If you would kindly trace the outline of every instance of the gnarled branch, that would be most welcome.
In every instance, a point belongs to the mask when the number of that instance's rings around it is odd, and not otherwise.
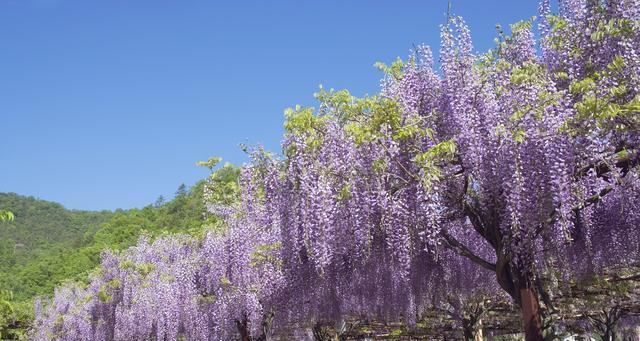
[[[485,260],[481,257],[472,252],[468,247],[461,243],[452,236],[445,231],[441,231],[441,235],[443,239],[448,245],[450,248],[460,255],[467,258],[477,264],[491,271],[496,272],[496,264],[490,262]]]

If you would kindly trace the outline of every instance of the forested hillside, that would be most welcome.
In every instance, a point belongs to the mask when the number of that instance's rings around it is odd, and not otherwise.
[[[66,275],[70,272],[61,270],[66,267],[61,260],[63,256],[71,250],[79,248],[99,230],[100,225],[109,220],[115,214],[107,211],[94,212],[66,210],[61,204],[18,195],[14,193],[0,193],[0,206],[14,213],[15,219],[9,222],[3,222],[0,231],[0,288],[13,291],[16,299],[24,299],[39,293],[50,291],[59,282],[56,275]]]

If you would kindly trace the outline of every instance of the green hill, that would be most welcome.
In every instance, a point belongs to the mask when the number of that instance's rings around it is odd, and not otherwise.
[[[50,292],[58,281],[54,274],[59,273],[55,259],[69,250],[78,248],[82,245],[86,236],[95,233],[101,224],[111,219],[114,213],[106,211],[96,212],[69,210],[57,203],[37,199],[33,197],[27,197],[12,193],[0,193],[0,207],[14,213],[15,217],[13,221],[0,223],[0,288],[14,292],[15,299],[20,300],[28,298],[36,294]]]

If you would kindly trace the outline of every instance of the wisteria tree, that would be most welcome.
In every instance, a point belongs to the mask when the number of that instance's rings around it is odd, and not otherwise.
[[[611,239],[591,240],[597,234],[623,233],[637,239],[638,142],[639,78],[640,4],[636,1],[575,1],[559,2],[559,14],[551,15],[549,1],[541,3],[540,42],[535,41],[531,20],[512,25],[510,37],[501,33],[497,47],[485,55],[474,55],[469,30],[461,18],[453,18],[442,28],[441,73],[434,72],[430,49],[420,46],[407,61],[380,67],[386,72],[381,95],[357,100],[345,91],[319,91],[319,112],[299,107],[286,113],[285,160],[268,165],[256,180],[265,194],[259,198],[273,215],[269,221],[281,231],[284,273],[293,281],[321,283],[334,298],[329,306],[337,316],[352,310],[365,311],[384,317],[403,315],[409,322],[415,319],[428,295],[436,262],[443,246],[494,273],[498,284],[521,308],[527,340],[542,340],[541,297],[545,297],[539,278],[550,269],[574,269],[569,255],[578,237],[594,253],[613,248],[628,253]],[[362,278],[363,287],[355,287],[354,278]],[[625,263],[638,255],[626,253]]]
[[[225,222],[214,227],[201,238],[184,235],[165,236],[152,241],[143,236],[137,245],[120,254],[107,252],[102,255],[102,264],[91,276],[88,286],[70,284],[57,289],[52,299],[38,302],[32,340],[213,340],[231,340],[240,335],[242,341],[267,340],[271,332],[271,319],[275,308],[272,297],[277,297],[282,279],[274,249],[278,244],[278,235],[264,230],[247,216],[239,213],[232,205],[222,205],[229,191],[215,187],[207,195],[216,202],[210,209],[223,218]],[[220,172],[213,173],[211,184],[219,185],[218,177],[227,175],[232,169],[224,169]]]

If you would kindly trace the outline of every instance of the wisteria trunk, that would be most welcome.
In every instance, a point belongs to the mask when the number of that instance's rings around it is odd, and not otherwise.
[[[463,321],[463,335],[465,341],[483,341],[482,321],[478,318],[477,322],[468,320]]]
[[[505,247],[497,238],[495,250],[497,258],[495,272],[498,283],[506,293],[508,293],[515,302],[520,305],[522,314],[524,331],[526,341],[543,341],[542,328],[542,322],[538,292],[531,286],[532,280],[527,276],[520,273],[513,264],[513,260],[503,251]],[[498,236],[499,232],[491,232]],[[498,231],[495,227],[492,231]]]
[[[520,288],[520,293],[521,305],[524,327],[526,341],[543,341],[544,339],[542,333],[542,325],[539,300],[536,291],[530,287],[526,286]]]
[[[604,335],[603,340],[606,341],[614,341],[615,339],[615,333],[613,331],[609,330],[607,330],[607,331]]]
[[[481,328],[471,334],[468,334],[467,332],[463,333],[465,334],[464,340],[467,341],[484,341],[482,329]]]
[[[241,321],[236,321],[236,325],[238,330],[240,334],[240,340],[243,341],[251,341],[250,332],[249,333],[248,322],[246,318]]]

